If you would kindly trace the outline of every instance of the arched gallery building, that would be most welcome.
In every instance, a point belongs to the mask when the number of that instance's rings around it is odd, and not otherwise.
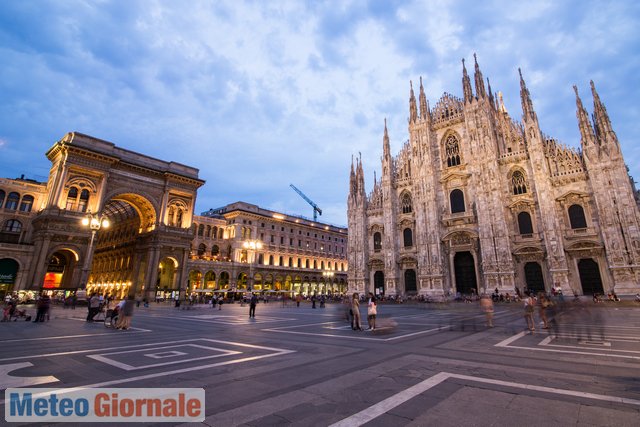
[[[317,223],[264,210],[253,205],[238,203],[198,217],[193,214],[197,191],[205,182],[198,178],[198,169],[173,162],[167,162],[117,147],[112,143],[78,133],[69,133],[46,152],[51,165],[48,182],[43,183],[24,178],[0,180],[0,293],[49,290],[70,293],[80,288],[120,297],[133,294],[152,299],[159,295],[166,297],[198,290],[234,290],[238,289],[289,290],[293,292],[333,292],[346,289],[346,229]],[[298,233],[294,244],[285,244],[283,224],[289,234]]]

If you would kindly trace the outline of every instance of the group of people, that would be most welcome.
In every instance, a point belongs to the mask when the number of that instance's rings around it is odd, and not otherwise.
[[[88,301],[88,312],[86,320],[88,322],[93,322],[96,315],[105,309],[108,313],[110,309],[113,317],[117,316],[118,321],[115,325],[116,329],[124,330],[128,330],[130,327],[134,309],[135,303],[134,297],[131,295],[116,304],[114,298],[109,298],[105,300],[104,296],[97,293],[93,293]]]
[[[361,325],[360,302],[359,293],[354,293],[350,299],[348,315],[351,325],[352,330],[358,330],[362,331],[363,329]],[[377,302],[376,298],[372,292],[369,292],[367,300],[367,312],[368,330],[375,331],[376,329],[377,306]]]

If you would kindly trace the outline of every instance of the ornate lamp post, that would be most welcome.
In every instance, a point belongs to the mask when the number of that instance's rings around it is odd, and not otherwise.
[[[102,228],[107,228],[110,226],[110,222],[104,214],[93,214],[90,212],[82,219],[81,223],[84,227],[88,227],[91,231],[91,238],[88,246],[82,271],[80,288],[85,289],[91,263],[93,256],[93,249],[96,233]]]

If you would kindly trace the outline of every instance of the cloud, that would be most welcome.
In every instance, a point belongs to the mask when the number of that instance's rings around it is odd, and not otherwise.
[[[125,2],[29,1],[0,2],[0,54],[4,59],[0,74],[0,116],[2,167],[8,176],[33,173],[45,177],[50,166],[42,154],[67,131],[80,130],[128,149],[198,167],[207,184],[199,191],[197,212],[241,199],[267,207],[282,207],[289,212],[307,213],[307,206],[288,186],[293,182],[326,211],[325,221],[346,224],[346,201],[351,155],[362,152],[368,188],[381,162],[383,120],[387,118],[393,152],[398,152],[407,137],[409,79],[416,86],[421,75],[432,107],[445,91],[461,97],[461,57],[471,62],[474,51],[494,91],[501,90],[512,117],[520,118],[518,67],[522,69],[544,132],[576,147],[579,136],[575,119],[575,101],[571,85],[577,84],[589,109],[588,81],[593,78],[610,114],[633,174],[639,178],[638,150],[632,142],[639,129],[635,101],[640,94],[637,73],[639,63],[637,33],[640,6],[633,2],[514,2],[330,1],[317,2],[195,1],[185,4],[162,0]]]

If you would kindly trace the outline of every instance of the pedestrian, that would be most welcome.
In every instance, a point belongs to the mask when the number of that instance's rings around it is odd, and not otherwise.
[[[316,294],[314,293],[311,297],[312,305],[312,309],[315,309],[316,307]]]
[[[325,308],[325,301],[326,303],[325,295],[321,295],[320,300],[320,308]]]
[[[373,293],[369,292],[369,298],[368,302],[367,311],[368,326],[370,331],[375,331],[376,327],[377,305],[376,299]]]
[[[529,290],[525,291],[524,306],[524,315],[529,331],[533,334],[535,330],[535,325],[533,316],[535,308],[535,299],[530,295]]]
[[[127,330],[130,328],[131,320],[133,314],[135,301],[133,296],[129,295],[124,302],[119,311],[119,315],[117,326],[116,324],[117,329],[123,330]]]
[[[224,302],[224,296],[222,295],[218,297],[218,304],[219,308],[217,309],[221,310],[222,308],[222,306]]]
[[[548,319],[547,314],[547,310],[551,302],[547,297],[544,292],[539,292],[538,297],[538,310],[539,316],[543,325],[543,329],[549,329]]]
[[[50,297],[45,293],[43,293],[38,300],[36,304],[37,309],[37,313],[34,322],[45,322],[45,317],[48,313],[50,306]]]
[[[493,328],[493,322],[494,308],[493,299],[488,296],[487,294],[483,294],[480,299],[480,306],[482,310],[485,314],[486,320],[486,326]]]
[[[352,330],[362,330],[360,321],[359,302],[359,297],[358,293],[354,293],[352,297],[351,303],[352,317]]]
[[[257,294],[253,293],[250,299],[249,305],[250,303],[249,313],[249,317],[252,318],[252,317],[255,318],[255,311],[258,300]]]
[[[299,307],[300,305],[300,304],[302,297],[300,293],[299,292],[296,296],[296,306]]]
[[[100,299],[98,295],[94,292],[91,297],[88,304],[88,315],[86,320],[87,322],[91,322],[95,316],[99,311],[100,307]]]

